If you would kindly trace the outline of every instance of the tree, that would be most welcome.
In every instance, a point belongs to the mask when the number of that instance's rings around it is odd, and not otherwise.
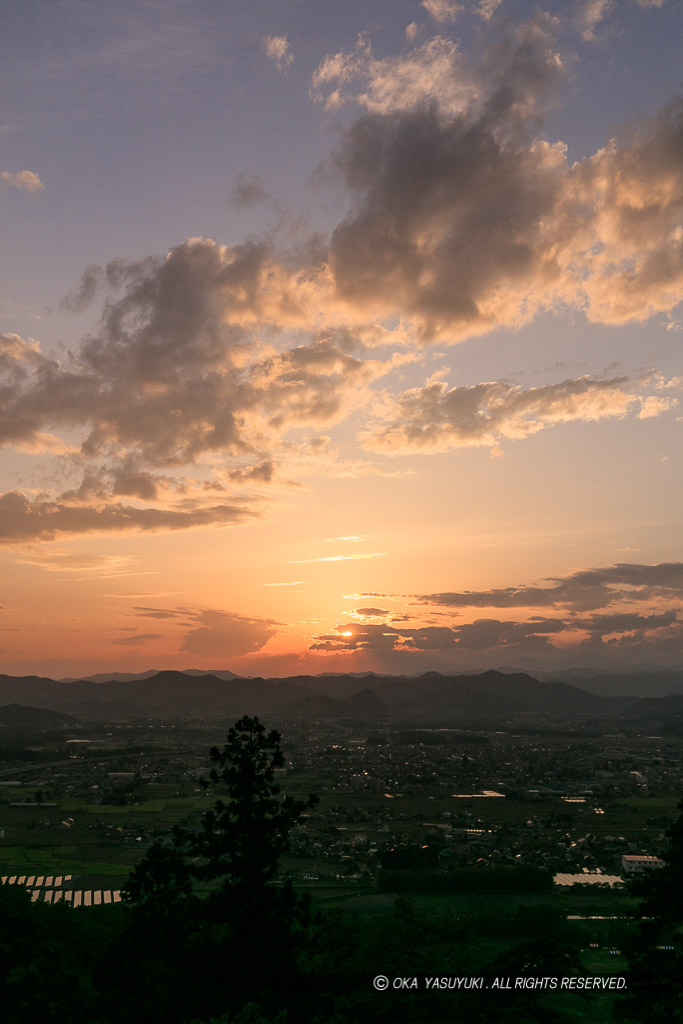
[[[116,921],[103,924],[103,919],[75,911],[64,903],[51,907],[41,902],[32,904],[30,894],[24,887],[0,885],[0,1018],[4,1024],[23,1024],[34,1021],[49,1024],[79,1024],[84,1021],[96,1023],[99,1019],[99,995],[94,978],[96,966],[106,958],[111,933],[116,927]]]
[[[643,898],[635,913],[640,920],[637,937],[629,943],[628,953],[630,964],[627,979],[627,995],[615,1005],[615,1018],[621,1021],[655,1024],[683,1021],[683,1002],[681,994],[683,970],[683,800],[678,804],[681,815],[668,831],[669,846],[662,856],[665,866],[634,882],[631,887],[632,891]]]
[[[280,857],[288,849],[290,830],[318,800],[311,794],[306,801],[280,795],[280,788],[275,781],[275,770],[284,766],[279,733],[273,730],[268,733],[257,717],[244,716],[229,730],[224,748],[212,747],[210,757],[216,767],[212,768],[209,781],[202,779],[202,786],[224,787],[228,799],[217,798],[212,809],[204,813],[199,833],[176,830],[176,839],[195,859],[191,871],[197,878],[218,882],[218,892],[257,905],[276,878]]]
[[[179,907],[188,905],[192,899],[192,884],[190,871],[185,859],[179,851],[154,843],[149,849],[143,861],[138,864],[128,879],[123,894],[124,902],[129,903],[137,916],[151,920],[155,928],[166,926],[170,920],[179,917]]]
[[[225,1012],[232,1015],[257,999],[265,1014],[275,1017],[285,1005],[298,999],[297,956],[305,936],[308,919],[307,902],[298,898],[289,883],[278,884],[279,859],[289,846],[289,831],[318,799],[312,795],[304,801],[281,795],[274,772],[285,765],[278,731],[267,731],[257,718],[243,717],[229,730],[225,746],[209,751],[213,767],[203,785],[220,791],[211,809],[205,812],[198,830],[175,828],[173,848],[154,845],[127,883],[130,947],[144,950],[147,959],[138,974],[145,988],[141,996],[147,1020],[185,1021],[197,1013],[209,1018]],[[193,881],[210,888],[202,900],[192,893]],[[161,990],[150,979],[162,978]]]

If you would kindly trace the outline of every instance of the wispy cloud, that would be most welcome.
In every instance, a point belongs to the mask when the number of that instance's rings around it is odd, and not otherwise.
[[[134,636],[119,638],[112,640],[113,644],[125,646],[140,646],[157,639],[164,639],[163,634],[139,634]]]
[[[367,541],[369,539],[367,535],[345,535],[347,536],[342,536],[330,538],[325,538],[323,542],[326,543],[335,543],[339,542],[356,543]]]
[[[318,562],[336,562],[352,560],[371,559],[371,558],[384,557],[387,553],[371,553],[367,554],[354,554],[350,555],[340,554],[328,556],[297,560],[293,560],[288,564],[304,564]]]
[[[291,587],[303,585],[309,582],[307,581],[293,581],[289,582],[265,583],[261,585],[263,586],[280,588],[278,587]]]
[[[383,422],[364,436],[367,448],[398,454],[411,451],[444,451],[463,447],[486,446],[495,450],[501,438],[519,440],[557,424],[577,421],[592,422],[608,418],[621,418],[634,411],[641,419],[659,415],[674,408],[677,400],[656,394],[638,394],[649,387],[661,391],[664,386],[658,375],[647,375],[644,379],[631,381],[626,377],[597,379],[586,376],[554,384],[528,388],[497,382],[450,388],[440,380],[421,388],[415,388],[388,402]]]

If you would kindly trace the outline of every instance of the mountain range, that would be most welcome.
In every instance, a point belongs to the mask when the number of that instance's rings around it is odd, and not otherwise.
[[[601,719],[617,716],[628,721],[666,722],[675,724],[683,714],[683,694],[672,692],[662,697],[600,695],[567,681],[541,681],[521,671],[507,674],[493,670],[475,675],[450,676],[431,671],[415,678],[368,674],[297,676],[281,679],[241,678],[228,671],[208,673],[192,670],[152,672],[117,678],[107,675],[73,681],[55,680],[45,677],[0,675],[0,707],[13,704],[50,709],[92,720],[138,717],[228,718],[251,714],[308,719],[431,721],[452,724],[499,721],[532,715]]]

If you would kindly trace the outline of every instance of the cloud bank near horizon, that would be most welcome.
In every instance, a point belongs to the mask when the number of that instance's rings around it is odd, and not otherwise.
[[[578,665],[597,663],[616,669],[634,668],[651,660],[651,668],[677,664],[683,654],[683,620],[679,617],[683,587],[683,563],[625,564],[576,571],[565,578],[550,579],[550,586],[509,587],[503,590],[419,595],[419,605],[445,609],[509,608],[524,611],[524,617],[509,619],[485,617],[468,622],[439,625],[419,621],[430,613],[407,605],[408,611],[391,616],[385,622],[368,621],[388,612],[377,608],[358,608],[355,616],[363,620],[339,623],[334,632],[317,635],[310,644],[310,651],[402,654],[413,660],[421,652],[429,652],[456,666],[464,662],[501,663],[501,659],[515,659],[512,664]],[[637,608],[647,601],[651,607],[645,613]],[[553,609],[561,614],[537,614],[544,609]]]

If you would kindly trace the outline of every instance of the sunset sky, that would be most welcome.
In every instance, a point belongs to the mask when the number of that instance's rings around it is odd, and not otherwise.
[[[306,672],[590,668],[613,671],[683,667],[681,525],[683,502],[683,316],[683,143],[680,89],[681,8],[671,0],[582,0],[540,5],[503,0],[115,0],[4,0],[1,26],[0,254],[0,673],[63,676],[187,667],[277,676]]]

